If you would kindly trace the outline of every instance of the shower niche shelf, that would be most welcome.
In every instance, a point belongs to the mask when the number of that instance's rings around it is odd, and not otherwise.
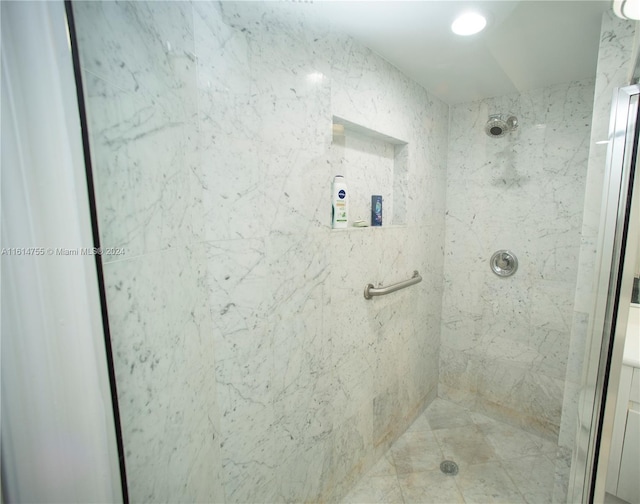
[[[390,227],[398,227],[406,225],[407,215],[408,169],[408,143],[380,132],[337,116],[333,116],[333,133],[330,151],[330,162],[334,174],[342,174],[345,178],[350,195],[349,204],[349,229],[380,229],[376,226],[361,228],[352,227],[351,223],[357,220],[363,220],[370,225],[371,219],[371,195],[383,195],[383,216],[381,228]]]

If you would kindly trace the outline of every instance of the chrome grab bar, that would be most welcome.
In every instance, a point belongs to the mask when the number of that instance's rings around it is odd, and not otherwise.
[[[370,299],[375,296],[385,295],[421,282],[422,278],[416,269],[410,279],[388,286],[376,288],[373,284],[369,284],[365,287],[364,291],[364,295],[365,299]]]

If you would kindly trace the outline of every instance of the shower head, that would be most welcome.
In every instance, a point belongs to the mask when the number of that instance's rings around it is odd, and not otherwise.
[[[485,131],[487,135],[494,138],[498,138],[503,136],[507,133],[514,130],[518,127],[518,121],[516,117],[512,115],[495,114],[490,116],[485,126]]]

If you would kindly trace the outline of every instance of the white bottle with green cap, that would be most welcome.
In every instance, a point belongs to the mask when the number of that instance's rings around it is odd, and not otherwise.
[[[333,180],[332,189],[332,228],[347,228],[348,222],[348,195],[346,183],[344,177],[341,175],[336,175]]]

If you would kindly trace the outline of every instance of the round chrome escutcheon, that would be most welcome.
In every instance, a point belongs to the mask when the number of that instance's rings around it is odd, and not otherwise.
[[[490,260],[491,269],[497,276],[506,277],[513,275],[518,269],[518,261],[514,253],[508,250],[499,250],[493,254]]]

